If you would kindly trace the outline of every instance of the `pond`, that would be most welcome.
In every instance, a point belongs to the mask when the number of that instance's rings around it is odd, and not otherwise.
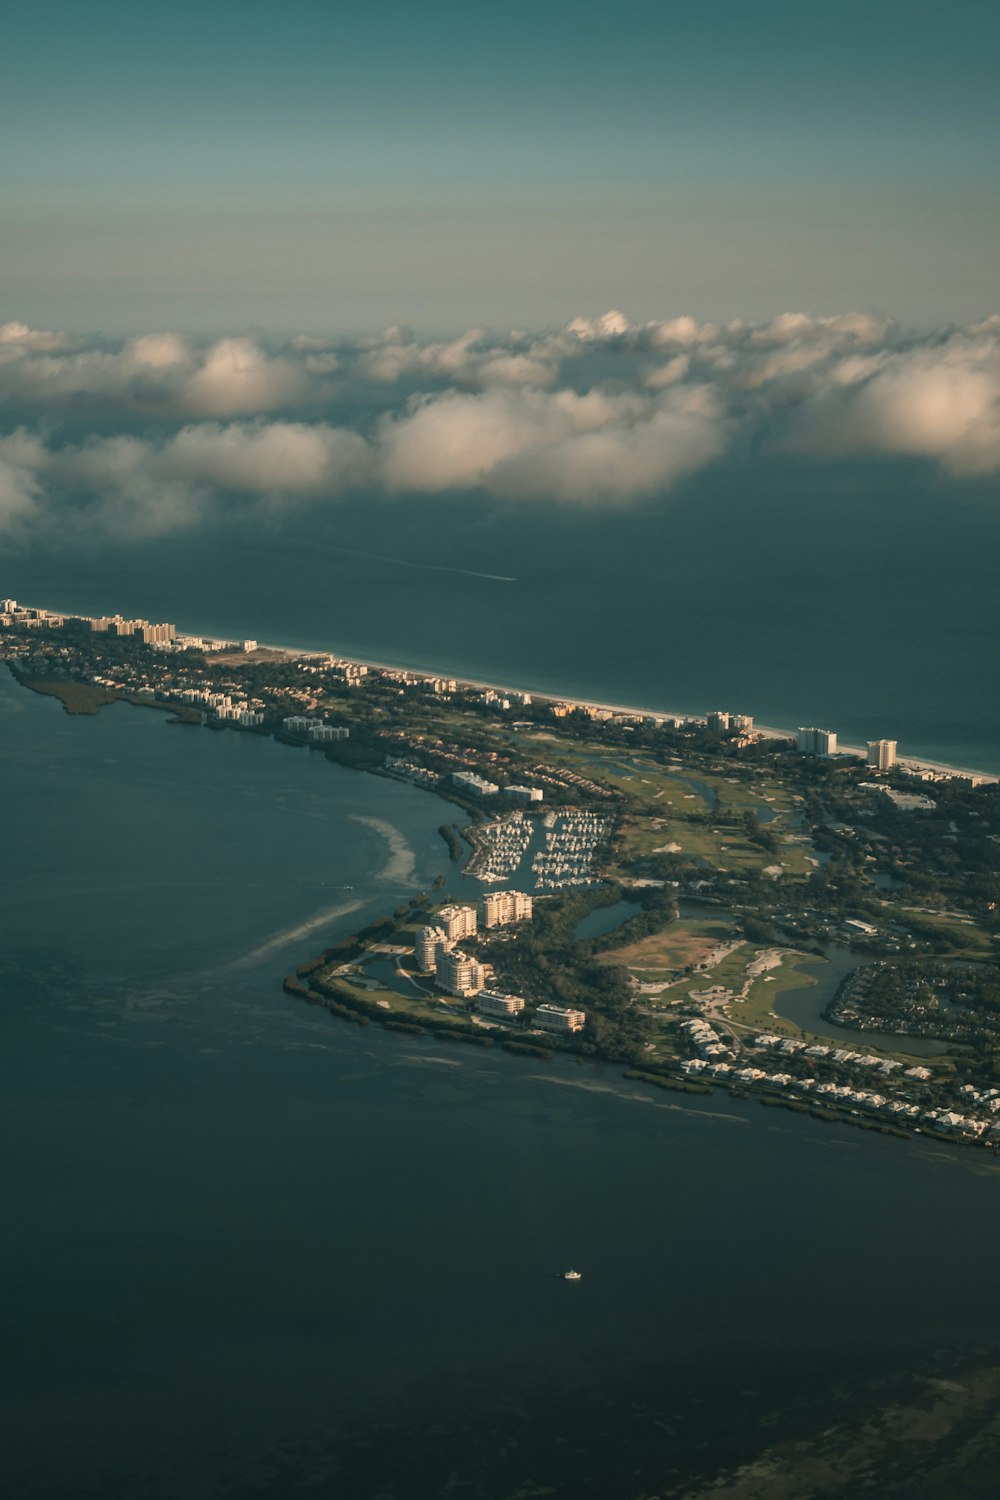
[[[573,933],[574,940],[598,937],[614,930],[630,918],[638,914],[642,908],[637,902],[621,900],[611,905],[596,908],[584,916],[577,924]]]
[[[378,982],[380,987],[413,997],[416,992],[414,985],[400,975],[392,959],[380,958],[371,961],[364,965],[364,976]]]
[[[828,950],[829,961],[816,960],[809,968],[816,982],[781,991],[774,997],[773,1008],[777,1015],[789,1020],[821,1039],[852,1048],[875,1048],[918,1056],[940,1055],[948,1050],[947,1044],[939,1040],[857,1029],[839,1025],[824,1018],[822,1012],[834,996],[842,980],[864,962],[845,945],[831,944]]]

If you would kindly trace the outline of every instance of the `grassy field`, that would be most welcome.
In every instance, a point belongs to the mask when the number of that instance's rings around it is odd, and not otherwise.
[[[914,908],[903,908],[904,920],[907,911],[918,917],[920,922],[925,923],[940,930],[942,934],[960,946],[969,956],[980,957],[991,949],[991,937],[971,920],[967,921],[947,913],[918,911]]]
[[[673,978],[688,965],[700,963],[719,945],[734,939],[734,928],[721,919],[702,920],[685,918],[671,923],[664,929],[628,946],[600,955],[599,962],[625,966],[638,981],[653,982]]]
[[[776,998],[784,991],[815,984],[817,972],[823,961],[798,955],[791,955],[783,958],[780,968],[769,971],[770,977],[762,974],[753,982],[745,1002],[733,1005],[728,1013],[735,1024],[758,1030],[765,1030],[785,1036],[800,1038],[810,1035],[795,1023],[771,1013]]]

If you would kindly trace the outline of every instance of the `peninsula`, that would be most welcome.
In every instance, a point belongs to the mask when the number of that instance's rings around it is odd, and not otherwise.
[[[454,863],[465,863],[469,896],[457,901],[430,890],[299,966],[285,989],[346,1019],[538,1056],[555,1049],[616,1061],[653,1086],[701,1092],[717,1087],[758,1095],[763,1102],[894,1134],[917,1131],[1000,1150],[1000,791],[995,778],[897,760],[893,741],[873,741],[865,753],[834,753],[825,731],[762,732],[747,715],[719,711],[683,718],[549,698],[306,652],[178,635],[174,627],[112,617],[66,617],[4,599],[0,604],[0,655],[26,687],[58,697],[69,712],[94,712],[118,698],[169,710],[177,721],[219,732],[262,734],[351,768],[409,781],[442,799],[442,839]]]

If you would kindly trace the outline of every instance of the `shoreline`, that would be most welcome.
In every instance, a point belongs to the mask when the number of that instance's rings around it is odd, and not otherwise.
[[[705,717],[698,714],[673,708],[654,709],[647,706],[614,702],[540,688],[493,681],[434,667],[405,665],[362,655],[351,655],[328,645],[292,646],[286,643],[268,642],[260,640],[258,650],[276,653],[290,660],[317,655],[329,655],[379,671],[405,673],[416,678],[452,677],[461,686],[504,693],[527,693],[544,703],[569,704],[656,719]],[[897,766],[956,776],[981,778],[984,783],[993,784],[1000,782],[1000,772],[917,755],[898,755]],[[238,638],[178,627],[179,635],[235,647],[239,651]],[[795,729],[755,723],[754,732],[766,740],[795,739]],[[840,743],[838,751],[846,757],[866,759],[866,748],[855,744]],[[76,609],[56,610],[51,612],[82,618]]]
[[[258,649],[280,654],[290,660],[324,654],[378,671],[405,673],[417,679],[452,678],[462,687],[506,693],[527,694],[543,703],[575,705],[583,707],[661,720],[668,718],[695,718],[704,716],[671,709],[660,709],[559,694],[549,691],[463,676],[443,670],[411,667],[360,656],[344,656],[329,648],[298,648],[276,643],[261,641]],[[917,756],[899,755],[896,766],[937,772],[949,775],[981,778],[986,784],[1000,783],[1000,773]],[[767,740],[787,740],[795,738],[796,730],[755,723],[753,732]],[[866,747],[841,742],[837,753],[847,758],[866,760]]]

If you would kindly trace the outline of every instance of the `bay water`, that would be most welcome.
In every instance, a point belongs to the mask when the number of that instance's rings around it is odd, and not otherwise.
[[[854,1391],[943,1350],[967,1351],[989,1341],[997,1312],[991,1279],[962,1269],[988,1263],[999,1225],[1000,1168],[985,1154],[887,1139],[717,1095],[686,1099],[632,1085],[612,1066],[531,1060],[346,1024],[284,995],[280,976],[323,945],[443,877],[457,896],[476,891],[450,864],[436,827],[455,812],[432,796],[257,737],[169,725],[161,713],[119,704],[94,717],[67,717],[56,702],[26,692],[0,673],[0,1054],[3,1469],[5,1494],[29,1500],[334,1497],[506,1496],[544,1487],[557,1496],[632,1497],[695,1469],[708,1472]]]

